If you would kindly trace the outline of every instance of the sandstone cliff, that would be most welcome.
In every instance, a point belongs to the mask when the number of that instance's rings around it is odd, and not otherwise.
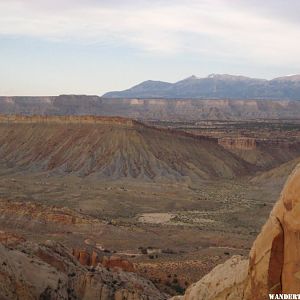
[[[267,293],[300,293],[300,256],[299,249],[300,243],[299,239],[300,233],[300,223],[299,219],[300,205],[300,165],[298,165],[289,178],[283,190],[280,198],[274,207],[267,222],[255,242],[250,253],[248,282],[245,292],[245,299],[249,299],[254,296],[257,299],[267,299]]]
[[[273,138],[264,139],[260,139],[247,137],[226,137],[218,139],[218,144],[247,162],[258,167],[259,169],[268,170],[299,157],[300,145],[299,140],[289,140]]]
[[[249,260],[243,260],[239,257],[234,257],[222,265],[217,266],[213,271],[204,277],[198,282],[189,287],[184,296],[179,296],[172,299],[177,300],[215,300],[219,299],[236,300],[265,300],[269,299],[268,294],[285,293],[300,293],[300,198],[300,165],[298,165],[289,178],[283,190],[280,198],[274,207],[268,219],[261,232],[255,241],[251,250]]]

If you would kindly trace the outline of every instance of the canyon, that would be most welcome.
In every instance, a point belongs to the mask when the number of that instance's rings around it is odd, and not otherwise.
[[[119,117],[88,115],[10,115],[0,115],[0,231],[1,273],[0,296],[5,299],[56,299],[120,299],[168,299],[172,297],[199,297],[205,299],[215,299],[216,294],[210,295],[203,291],[207,285],[215,284],[215,292],[223,296],[223,287],[234,295],[239,295],[245,288],[249,262],[247,258],[252,245],[266,220],[279,194],[288,175],[299,162],[299,122],[295,120],[207,120],[187,121],[141,120]],[[276,285],[277,272],[270,280]],[[257,255],[250,254],[250,264]],[[38,276],[30,277],[31,272],[35,272]],[[280,249],[280,243],[276,243],[275,248]]]
[[[154,266],[132,260],[130,256],[126,259],[122,253],[111,252],[95,241],[106,240],[102,233],[110,227],[112,231],[120,230],[125,234],[126,224],[121,225],[118,229],[108,222],[73,209],[29,202],[18,202],[9,200],[0,200],[1,223],[0,240],[1,259],[0,264],[1,275],[0,294],[3,299],[30,299],[41,298],[54,299],[58,297],[62,299],[148,299],[167,299],[171,296],[160,290],[147,277],[143,270],[150,270]],[[268,294],[289,293],[299,293],[298,263],[297,246],[298,236],[297,209],[300,190],[299,183],[300,165],[298,165],[288,179],[279,199],[275,204],[267,221],[253,244],[247,260],[247,248],[243,255],[234,256],[215,268],[198,282],[189,286],[183,296],[174,296],[172,300],[209,299],[268,299]],[[149,253],[161,255],[165,250],[156,251],[152,249]],[[98,233],[98,236],[91,237],[91,232]],[[197,268],[196,264],[188,268]],[[79,232],[83,235],[79,238]],[[174,282],[178,280],[176,275]],[[137,255],[132,253],[133,258]]]
[[[191,0],[177,1],[147,0],[114,1],[96,0],[81,1],[63,0],[0,0],[0,300],[260,300],[300,298],[300,19],[300,1],[269,1]]]

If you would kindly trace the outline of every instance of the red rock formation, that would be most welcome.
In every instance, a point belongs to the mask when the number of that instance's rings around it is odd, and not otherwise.
[[[79,250],[79,257],[78,261],[79,261],[81,265],[88,266],[92,265],[91,264],[90,254],[85,250],[81,250],[80,252]]]
[[[134,267],[132,263],[127,260],[122,259],[121,257],[116,256],[106,257],[107,256],[103,257],[101,264],[105,267],[107,268],[118,269],[122,270],[126,272],[134,272]]]
[[[88,250],[84,249],[73,249],[72,252],[73,256],[79,261],[81,265],[86,266],[97,265],[95,258],[94,252],[92,255],[91,255]],[[91,263],[93,262],[94,264]],[[94,254],[94,257],[93,256]],[[94,262],[93,260],[94,259]]]
[[[79,261],[81,265],[87,266],[91,266],[95,267],[100,263],[103,267],[108,268],[114,270],[121,270],[127,272],[135,272],[134,267],[132,263],[118,256],[105,256],[101,257],[98,252],[94,250],[82,249],[73,249],[72,252],[73,256]]]
[[[100,260],[99,257],[98,253],[96,251],[92,251],[91,253],[86,249],[73,249],[72,252],[73,256],[79,261],[81,265],[88,266],[97,266]]]
[[[8,246],[12,246],[16,245],[25,241],[25,238],[16,234],[4,231],[0,231],[0,243],[5,245]]]
[[[100,260],[100,258],[97,252],[96,251],[92,251],[91,260],[90,262],[93,267],[96,267],[98,264]]]
[[[70,209],[66,208],[60,208],[52,206],[46,206],[30,202],[24,202],[6,201],[0,199],[0,214],[8,218],[15,218],[16,216],[20,219],[22,218],[26,219],[35,220],[39,220],[48,223],[55,223],[65,225],[69,225],[84,224],[95,223],[95,221],[88,217]]]

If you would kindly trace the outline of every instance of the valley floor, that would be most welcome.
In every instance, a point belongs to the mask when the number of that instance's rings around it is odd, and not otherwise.
[[[190,284],[200,278],[215,266],[234,254],[247,255],[253,241],[259,232],[280,192],[282,185],[259,185],[248,180],[224,180],[204,181],[196,183],[159,183],[121,180],[113,181],[102,181],[90,178],[79,178],[71,175],[61,177],[40,173],[14,173],[2,167],[0,177],[0,198],[13,203],[18,202],[30,204],[34,203],[50,207],[67,208],[102,224],[99,228],[86,226],[76,230],[57,224],[53,226],[47,221],[37,225],[34,217],[30,216],[8,219],[3,212],[0,222],[1,229],[16,233],[36,242],[43,242],[49,239],[56,240],[71,248],[86,248],[85,240],[91,240],[105,249],[129,260],[134,263],[138,273],[154,282],[161,290],[173,295],[181,292]]]

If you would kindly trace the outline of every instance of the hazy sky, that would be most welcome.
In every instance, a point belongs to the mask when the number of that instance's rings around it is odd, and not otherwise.
[[[145,80],[150,79],[174,82],[194,74],[203,77],[211,73],[220,73],[241,74],[254,77],[271,78],[300,72],[300,1],[294,0],[140,0],[0,0],[0,95],[55,95],[63,93],[92,94],[100,95],[107,91],[124,89]]]

